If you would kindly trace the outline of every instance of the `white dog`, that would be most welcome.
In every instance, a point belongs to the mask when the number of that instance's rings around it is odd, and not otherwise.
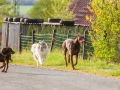
[[[31,50],[33,54],[33,58],[36,60],[37,64],[38,67],[40,62],[41,66],[42,65],[44,60],[46,59],[46,56],[48,52],[48,47],[47,43],[43,41],[39,41],[39,43],[36,43],[32,45]]]

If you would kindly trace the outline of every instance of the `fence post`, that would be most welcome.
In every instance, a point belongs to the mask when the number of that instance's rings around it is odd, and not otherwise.
[[[18,35],[18,52],[21,53],[21,30],[20,32],[21,28],[21,23],[19,23],[19,27],[18,32],[19,30]]]
[[[77,25],[77,32],[80,32],[80,27],[81,26]]]
[[[52,52],[52,50],[54,43],[55,37],[56,29],[54,29],[52,37],[51,45],[50,52]]]
[[[19,53],[23,52],[22,51],[22,46],[21,37],[22,33],[21,32],[19,38],[20,36],[19,44]]]
[[[7,26],[5,34],[6,34],[5,39],[6,37],[6,41],[5,46],[7,47],[8,46],[8,42],[9,32],[9,23],[7,21]]]
[[[71,34],[71,30],[69,28],[67,38],[69,38]]]
[[[34,44],[35,40],[35,36],[34,33],[35,35],[35,30],[32,30],[32,44]]]
[[[86,32],[88,31],[88,27],[85,26],[84,29],[84,39],[85,39],[83,47],[83,59],[87,59],[86,58],[85,52],[86,54],[85,50],[86,38]]]

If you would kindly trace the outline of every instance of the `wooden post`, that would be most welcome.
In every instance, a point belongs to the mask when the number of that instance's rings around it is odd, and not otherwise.
[[[5,46],[7,47],[8,46],[8,42],[9,32],[9,23],[7,21],[7,26],[5,34],[6,33],[5,35],[7,36],[5,36],[6,40]]]
[[[52,50],[54,43],[55,38],[56,28],[53,32],[51,44],[50,52],[52,52]]]
[[[22,46],[21,37],[22,33],[20,33],[20,37],[19,44],[20,44],[19,47],[19,53],[23,52],[22,51]]]
[[[86,58],[86,54],[84,53],[86,53],[85,48],[86,44],[85,46],[86,42],[86,32],[88,31],[88,27],[85,26],[84,29],[84,39],[85,39],[83,47],[83,57],[81,58],[85,59]]]
[[[22,36],[20,29],[21,31],[21,23],[19,23],[19,27],[18,40],[18,50],[20,54],[21,52],[21,34]]]
[[[77,25],[77,32],[80,32],[80,27],[81,26]]]
[[[32,30],[32,44],[34,44],[35,40],[35,36],[34,33],[35,35],[35,30]]]
[[[69,28],[67,37],[68,39],[71,35],[71,30]]]

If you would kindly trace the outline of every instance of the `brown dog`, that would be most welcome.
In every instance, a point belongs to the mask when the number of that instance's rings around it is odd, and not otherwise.
[[[3,68],[2,72],[7,72],[8,68],[9,60],[11,60],[11,54],[12,54],[16,53],[11,49],[13,48],[6,47],[8,48],[3,48],[1,52],[0,50],[0,62],[4,62],[3,63],[2,67],[1,65],[0,68]]]
[[[74,66],[77,65],[78,61],[78,54],[80,50],[80,45],[84,45],[84,37],[79,35],[78,35],[75,40],[71,39],[67,39],[63,42],[62,47],[64,51],[64,56],[66,67],[68,64],[69,62],[70,64],[70,59],[71,61],[71,63],[73,70],[75,69]],[[73,55],[76,55],[76,62],[74,65],[73,62]],[[67,62],[66,54],[68,50],[68,63]]]

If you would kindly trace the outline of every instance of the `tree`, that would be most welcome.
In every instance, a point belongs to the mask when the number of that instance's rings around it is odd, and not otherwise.
[[[96,57],[107,61],[107,63],[112,61],[115,60],[113,61],[118,61],[120,58],[120,40],[119,42],[120,34],[120,0],[92,0],[89,5],[88,7],[89,9],[93,14],[92,16],[87,16],[87,18],[91,23],[92,30],[90,31],[92,43],[94,48],[94,53]]]
[[[0,3],[0,15],[4,16],[8,16],[13,17],[14,16],[14,12],[13,14],[12,10],[14,7],[15,6],[6,2],[8,1],[4,0],[1,0]]]
[[[19,5],[34,5],[37,0],[16,0],[17,1],[19,2]],[[6,0],[10,3],[14,3],[12,2],[15,1],[15,0]]]
[[[3,21],[3,18],[6,17],[12,17],[16,15],[12,12],[12,10],[14,7],[15,6],[9,4],[9,2],[8,4],[6,0],[0,0],[0,21]],[[0,22],[0,26],[1,28],[1,24]]]
[[[43,18],[46,22],[48,19],[49,18],[58,18],[62,19],[69,20],[73,19],[74,15],[72,10],[71,12],[69,9],[69,5],[70,5],[72,1],[70,0],[65,0],[68,2],[66,3],[62,3],[62,1],[60,0],[38,0],[35,5],[29,12],[29,16],[32,18]]]

